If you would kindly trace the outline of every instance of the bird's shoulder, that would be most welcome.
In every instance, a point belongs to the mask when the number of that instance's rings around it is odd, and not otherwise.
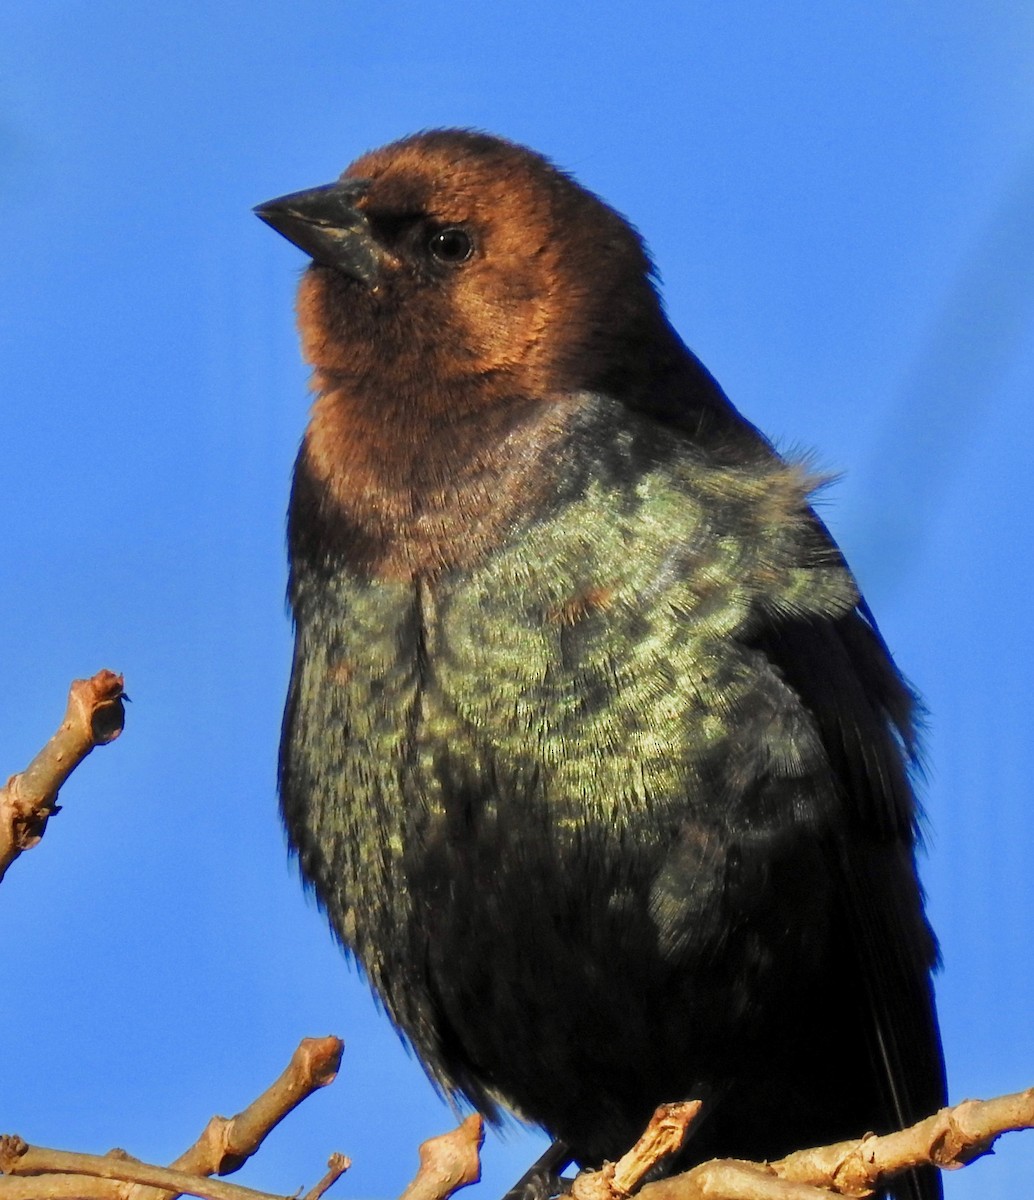
[[[614,620],[624,609],[646,614],[653,606],[672,608],[695,639],[745,637],[765,618],[836,618],[858,607],[857,588],[840,552],[815,515],[810,499],[823,482],[803,461],[781,458],[755,433],[749,454],[700,442],[686,426],[670,424],[604,394],[590,394],[572,410],[564,435],[551,450],[550,462],[539,465],[553,477],[535,507],[519,514],[502,543],[473,568],[443,582],[478,594],[490,608],[493,596],[518,593],[570,619],[584,609],[606,609]],[[580,605],[578,595],[597,598]]]

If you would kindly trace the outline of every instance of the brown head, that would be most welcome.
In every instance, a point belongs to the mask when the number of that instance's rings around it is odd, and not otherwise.
[[[299,319],[305,354],[319,375],[345,376],[357,383],[414,394],[417,405],[439,405],[443,417],[458,404],[487,402],[489,394],[544,395],[606,386],[609,369],[649,323],[664,322],[650,276],[651,266],[638,234],[614,211],[536,152],[492,136],[458,130],[437,130],[416,135],[367,154],[351,165],[336,185],[290,196],[260,207],[258,214],[314,256],[299,293]]]
[[[663,315],[641,238],[622,217],[539,154],[498,138],[458,129],[424,132],[361,156],[335,184],[290,195],[258,207],[257,214],[313,257],[299,287],[298,314],[304,354],[313,367],[317,399],[299,464],[292,521],[296,527],[314,507],[303,500],[310,482],[322,508],[330,496],[363,541],[349,548],[350,556],[393,563],[401,573],[457,561],[504,526],[514,507],[533,505],[552,446],[577,395],[596,390],[622,395],[622,379],[642,378],[682,348]]]

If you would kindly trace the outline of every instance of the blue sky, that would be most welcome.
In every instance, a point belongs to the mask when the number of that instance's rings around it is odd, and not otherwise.
[[[0,775],[22,768],[61,716],[68,679],[106,666],[124,672],[133,701],[122,741],[94,755],[72,779],[44,844],[13,867],[2,888],[0,1128],[49,1145],[100,1151],[116,1144],[153,1161],[173,1158],[215,1111],[235,1112],[278,1073],[300,1036],[338,1032],[348,1042],[341,1079],[291,1117],[238,1178],[283,1193],[316,1181],[334,1148],[355,1158],[341,1196],[392,1196],[413,1171],[416,1144],[452,1119],[335,948],[286,859],[275,807],[275,751],[291,641],[284,609],[283,510],[308,400],[291,311],[302,256],[249,215],[255,202],[332,179],[359,152],[424,126],[482,126],[544,150],[635,221],[656,253],[672,318],[739,406],[784,446],[813,448],[821,467],[845,473],[824,505],[902,666],[928,702],[929,854],[922,867],[946,965],[937,985],[954,1098],[1034,1085],[1034,816],[1028,770],[1034,700],[1030,470],[1034,455],[1034,8],[1023,2],[666,3],[280,2],[138,5],[37,0],[0,10],[0,338],[4,514],[0,536],[3,703]],[[1005,1140],[997,1156],[947,1180],[951,1200],[1022,1195],[1034,1180],[1034,1134]],[[487,1197],[513,1180],[541,1143],[521,1131],[486,1147]]]

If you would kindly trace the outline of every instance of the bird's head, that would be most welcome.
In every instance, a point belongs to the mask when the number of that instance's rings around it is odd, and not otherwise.
[[[427,398],[468,395],[476,405],[507,395],[541,396],[608,386],[610,373],[666,325],[652,280],[651,265],[639,235],[620,215],[537,153],[496,137],[462,130],[438,130],[418,134],[362,156],[335,183],[275,199],[255,209],[258,215],[313,258],[300,287],[298,306],[304,352],[319,376],[340,377]]]

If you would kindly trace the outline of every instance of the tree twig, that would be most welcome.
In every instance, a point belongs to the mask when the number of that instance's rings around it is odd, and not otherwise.
[[[116,1150],[104,1156],[80,1155],[28,1145],[17,1137],[0,1137],[0,1200],[172,1200],[179,1195],[192,1195],[214,1200],[260,1200],[268,1195],[237,1185],[208,1183],[207,1176],[234,1172],[257,1150],[270,1131],[312,1092],[332,1082],[339,1067],[344,1044],[335,1037],[302,1039],[283,1074],[255,1100],[234,1118],[213,1117],[197,1140],[168,1169],[141,1163]],[[333,1155],[328,1172],[303,1200],[318,1200],[350,1164],[344,1155]]]
[[[13,775],[0,790],[0,880],[17,857],[40,842],[50,817],[59,810],[56,801],[59,789],[73,770],[96,746],[105,744],[117,738],[124,726],[124,677],[103,669],[90,679],[73,681],[70,689],[66,711],[60,727],[23,772]]]
[[[345,1155],[338,1153],[333,1153],[328,1162],[328,1171],[324,1176],[305,1196],[302,1200],[321,1200],[324,1194],[351,1165],[351,1160]]]
[[[716,1159],[675,1177],[645,1185],[636,1194],[639,1200],[830,1200],[842,1196],[863,1200],[904,1170],[929,1164],[946,1170],[964,1166],[986,1152],[1001,1133],[1034,1127],[1034,1089],[985,1101],[964,1101],[905,1130],[801,1151],[769,1164]],[[138,1162],[119,1152],[99,1157],[30,1146],[13,1136],[0,1136],[0,1200],[126,1200],[143,1194],[124,1190],[124,1183],[145,1185],[164,1200],[170,1193],[196,1196],[204,1200],[286,1200],[278,1196]],[[647,1170],[677,1148],[701,1106],[695,1102],[660,1108],[641,1139],[619,1163],[579,1178],[573,1190],[581,1200],[625,1200]],[[304,1098],[296,1075],[308,1076],[313,1088],[330,1081],[336,1069],[330,1039],[312,1039],[302,1044],[284,1075],[239,1117],[214,1128],[231,1130],[231,1141],[218,1140],[217,1153],[201,1150],[209,1130],[178,1162],[193,1154],[226,1166],[256,1139],[258,1128],[271,1128],[280,1117],[259,1119],[259,1107],[273,1093],[292,1098],[289,1108]],[[450,1133],[427,1141],[420,1146],[420,1169],[399,1200],[447,1200],[457,1189],[479,1180],[483,1122],[475,1114]],[[347,1158],[335,1155],[327,1175],[303,1199],[318,1200],[349,1165]],[[309,1055],[325,1068],[298,1065]]]
[[[683,1174],[643,1186],[637,1200],[829,1200],[833,1197],[867,1198],[894,1177],[911,1168],[930,1165],[945,1169],[958,1168],[987,1152],[1000,1134],[1034,1127],[1034,1088],[1026,1091],[983,1101],[970,1100],[947,1108],[902,1131],[801,1151],[770,1163],[753,1163],[734,1160],[713,1160]]]
[[[120,1200],[118,1188],[125,1186],[108,1180],[69,1174],[42,1174],[29,1177],[0,1175],[0,1196],[5,1200]]]
[[[176,1195],[185,1194],[207,1200],[284,1200],[284,1197],[144,1163],[121,1155],[111,1154],[100,1156],[29,1145],[18,1138],[5,1135],[0,1137],[0,1171],[11,1176],[81,1175],[101,1179],[145,1184]],[[9,1200],[14,1190],[0,1186],[0,1199]],[[0,1185],[7,1185],[11,1180],[0,1178]]]
[[[1034,1087],[1025,1091],[987,1100],[967,1100],[944,1109],[905,1130],[882,1136],[870,1135],[856,1142],[847,1142],[819,1149],[800,1151],[771,1164],[772,1171],[789,1181],[820,1182],[840,1195],[865,1196],[886,1180],[911,1167],[929,1164],[945,1169],[956,1169],[989,1152],[993,1143],[1002,1133],[1034,1128]]]
[[[680,1103],[663,1105],[656,1110],[642,1135],[628,1152],[615,1162],[606,1164],[598,1171],[581,1173],[573,1182],[571,1193],[574,1200],[619,1200],[632,1194],[651,1170],[682,1147],[690,1127],[701,1111],[701,1101],[688,1101]]]
[[[475,1113],[465,1119],[456,1129],[425,1141],[419,1146],[419,1168],[417,1174],[401,1195],[400,1200],[445,1200],[462,1187],[478,1182],[480,1178],[480,1150],[484,1137],[483,1119]]]
[[[259,1148],[270,1131],[311,1093],[333,1082],[340,1067],[344,1044],[336,1037],[302,1039],[287,1067],[274,1083],[234,1118],[213,1116],[195,1142],[170,1165],[171,1169],[199,1176],[224,1175],[234,1173]],[[138,1186],[130,1189],[124,1200],[174,1200],[167,1191]]]

